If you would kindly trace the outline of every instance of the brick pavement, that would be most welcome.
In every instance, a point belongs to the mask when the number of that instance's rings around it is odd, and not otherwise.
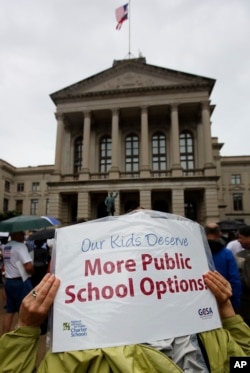
[[[37,360],[37,367],[43,358],[46,352],[46,335],[42,335],[39,340],[39,344]],[[1,283],[0,286],[0,333],[2,330],[2,325],[3,319],[5,312],[2,296],[3,285]],[[17,315],[14,317],[13,328],[14,330],[16,323],[17,325]]]

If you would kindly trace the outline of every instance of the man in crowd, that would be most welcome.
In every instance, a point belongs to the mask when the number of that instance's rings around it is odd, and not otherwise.
[[[30,255],[29,255],[27,247],[24,242],[25,233],[22,231],[11,233],[11,240],[4,246],[2,256],[3,254],[3,260],[5,271],[5,289],[7,304],[7,312],[3,320],[3,334],[11,330],[12,323],[14,315],[18,312],[23,298],[32,290],[32,284],[29,277],[34,271]],[[29,278],[23,278],[21,270]]]
[[[221,239],[221,235],[220,227],[215,223],[210,223],[205,226],[205,231],[207,238],[212,254],[216,270],[226,278],[230,283],[232,287],[232,296],[231,301],[234,308],[237,312],[239,310],[241,298],[241,281],[240,274],[238,269],[236,260],[234,256],[230,250],[225,247],[225,242]]]

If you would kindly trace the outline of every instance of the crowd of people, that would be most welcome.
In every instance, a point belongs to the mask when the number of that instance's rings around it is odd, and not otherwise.
[[[218,224],[210,223],[203,228],[212,254],[215,270],[204,274],[204,281],[215,297],[222,322],[222,328],[196,334],[150,343],[146,342],[142,344],[63,353],[52,353],[48,351],[38,369],[38,373],[48,373],[52,371],[69,372],[129,372],[134,373],[155,371],[160,373],[171,372],[229,373],[230,357],[237,356],[250,356],[250,226],[245,226],[238,231],[238,238],[230,243],[225,242]],[[23,232],[16,232],[11,234],[11,241],[2,246],[4,281],[7,307],[3,325],[3,334],[0,339],[0,371],[17,372],[34,372],[36,367],[36,357],[38,346],[38,340],[52,304],[61,282],[55,275],[48,273],[48,266],[50,258],[44,242],[34,242],[34,257],[32,261],[25,242]],[[18,329],[11,330],[14,313],[18,313]],[[25,270],[20,273],[20,262]]]

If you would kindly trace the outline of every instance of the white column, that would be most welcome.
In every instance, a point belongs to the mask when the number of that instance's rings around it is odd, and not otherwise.
[[[181,176],[180,154],[179,137],[179,125],[178,110],[178,106],[177,104],[173,104],[172,106],[171,104],[171,140],[172,160],[172,171],[173,169],[172,175],[177,176]]]
[[[57,126],[56,145],[55,164],[55,173],[59,174],[61,173],[62,163],[62,146],[64,134],[64,124],[63,113],[55,113],[55,114],[57,121]]]
[[[112,112],[112,171],[117,171],[119,167],[118,168],[119,154],[119,109],[113,109]]]
[[[203,137],[204,141],[205,157],[205,168],[209,168],[213,167],[213,163],[212,144],[211,134],[210,121],[210,109],[209,102],[203,102],[202,105],[202,118],[203,132],[204,136]]]
[[[109,179],[119,179],[119,148],[120,150],[119,141],[119,109],[115,108],[113,109],[112,110],[112,131],[111,135],[112,141],[112,154],[111,167],[109,173]]]
[[[140,167],[140,177],[150,177],[149,166],[149,151],[148,153],[149,144],[148,115],[148,110],[146,106],[142,106],[144,107],[141,107],[141,141],[140,152],[141,156]]]
[[[91,114],[88,110],[83,113],[84,115],[83,134],[83,145],[82,164],[82,171],[88,173],[89,171],[89,158],[90,142],[90,138],[91,118]]]

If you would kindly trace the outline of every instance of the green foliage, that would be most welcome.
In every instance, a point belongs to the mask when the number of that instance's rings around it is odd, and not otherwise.
[[[16,216],[21,215],[16,212],[18,211],[12,210],[14,211],[3,212],[5,213],[0,213],[0,221],[2,221]]]

